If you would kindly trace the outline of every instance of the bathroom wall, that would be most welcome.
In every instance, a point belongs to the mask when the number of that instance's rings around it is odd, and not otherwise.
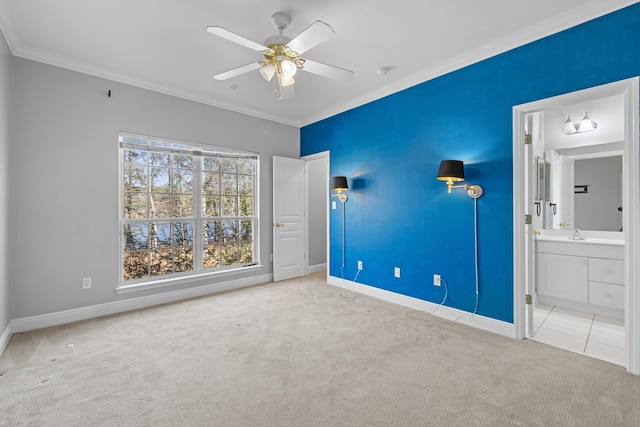
[[[622,204],[622,190],[621,186],[622,164],[622,156],[575,160],[575,185],[588,185],[586,193],[574,193],[575,227],[585,230],[616,231],[621,231],[622,225],[622,214],[618,209]]]

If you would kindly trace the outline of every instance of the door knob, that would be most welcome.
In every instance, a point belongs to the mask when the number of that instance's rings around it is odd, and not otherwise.
[[[275,225],[276,228],[284,227],[285,225],[284,223],[276,222]]]

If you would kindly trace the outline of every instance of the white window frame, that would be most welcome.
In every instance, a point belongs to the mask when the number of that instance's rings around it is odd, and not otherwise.
[[[259,222],[259,195],[260,159],[257,153],[229,148],[196,144],[123,132],[119,132],[118,137],[119,187],[118,191],[119,245],[119,283],[116,289],[118,293],[182,283],[211,276],[228,275],[262,268],[260,261]],[[203,222],[212,218],[204,216],[202,207],[203,197],[203,160],[205,156],[221,157],[250,158],[255,160],[255,167],[253,175],[253,215],[249,217],[213,217],[217,220],[249,220],[253,222],[252,229],[253,259],[251,263],[203,269],[204,239]],[[186,218],[151,218],[137,219],[125,218],[123,214],[124,177],[123,164],[123,150],[127,148],[150,152],[162,152],[176,154],[184,154],[193,156],[193,216]],[[145,222],[171,222],[176,221],[193,222],[193,270],[154,276],[148,275],[143,278],[124,280],[125,243],[123,233],[124,225],[128,223]],[[126,142],[132,139],[145,142],[138,143]],[[236,171],[237,176],[242,175]]]

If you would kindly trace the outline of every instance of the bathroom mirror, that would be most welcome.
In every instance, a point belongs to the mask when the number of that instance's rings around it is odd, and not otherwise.
[[[546,158],[552,159],[561,173],[551,175],[552,186],[551,196],[547,206],[556,204],[558,208],[551,211],[551,218],[546,227],[551,229],[578,228],[585,230],[606,231],[622,231],[622,196],[623,192],[622,181],[623,150],[611,150],[619,144],[603,144],[599,146],[592,146],[589,154],[574,154],[580,151],[571,149],[550,151],[545,153]],[[556,219],[553,211],[560,215]]]
[[[537,155],[536,176],[536,201],[549,201],[550,193],[550,164],[543,158]]]

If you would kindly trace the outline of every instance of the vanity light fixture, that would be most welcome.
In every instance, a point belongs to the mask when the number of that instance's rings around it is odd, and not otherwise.
[[[336,176],[332,178],[331,187],[332,191],[337,192],[331,197],[336,197],[343,203],[347,202],[348,197],[345,192],[348,188],[347,178],[344,176]]]
[[[590,119],[586,111],[584,117],[578,125],[574,124],[571,120],[569,114],[563,125],[563,129],[562,131],[565,135],[569,135],[577,133],[583,133],[592,131],[597,128],[597,123]]]
[[[467,185],[469,184],[454,185],[454,182],[459,182],[464,181],[464,165],[462,161],[458,160],[443,160],[440,165],[437,177],[438,180],[446,181],[448,188],[448,193],[451,193],[452,188],[463,188],[467,190],[469,196],[475,199],[479,198],[483,193],[483,189],[478,185]]]

